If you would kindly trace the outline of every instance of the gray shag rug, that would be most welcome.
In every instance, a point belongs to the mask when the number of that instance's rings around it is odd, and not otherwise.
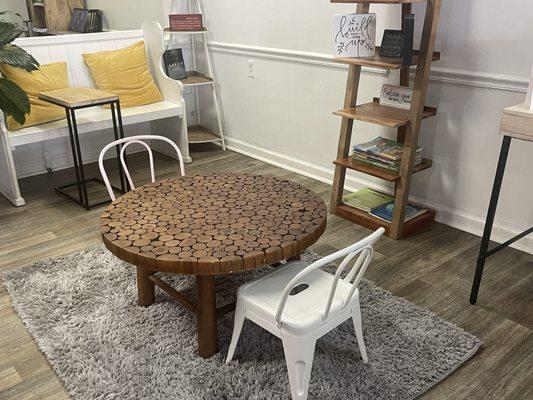
[[[234,360],[230,365],[223,364],[233,328],[233,312],[218,321],[220,352],[207,361],[197,355],[195,316],[159,290],[155,304],[147,308],[137,307],[134,268],[116,258],[100,245],[73,255],[42,261],[24,268],[2,275],[16,309],[31,334],[74,399],[179,399],[183,400],[216,399],[290,399],[287,373],[281,341],[249,321],[245,323]],[[361,285],[363,327],[369,360],[365,366],[361,361],[351,320],[318,340],[312,372],[309,399],[413,399],[447,377],[478,350],[481,342],[472,335],[405,300],[394,296],[369,281],[363,281]],[[218,279],[217,303],[223,304],[233,300],[239,285],[257,276],[261,271],[253,271]],[[174,287],[194,295],[194,281],[190,276],[164,275]],[[317,256],[307,253],[308,261]]]

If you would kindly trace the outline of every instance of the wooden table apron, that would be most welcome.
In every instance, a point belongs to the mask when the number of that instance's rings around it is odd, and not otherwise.
[[[238,272],[299,258],[300,253],[318,240],[326,228],[327,210],[324,201],[311,191],[295,183],[265,176],[226,174],[213,174],[166,179],[137,188],[114,201],[101,216],[101,231],[104,244],[113,254],[137,267],[138,304],[146,307],[154,302],[154,285],[158,286],[186,307],[197,314],[199,354],[203,357],[211,357],[216,351],[216,318],[234,309],[234,303],[217,308],[215,302],[215,276]],[[197,304],[190,300],[156,276],[156,272],[195,274],[197,287]]]

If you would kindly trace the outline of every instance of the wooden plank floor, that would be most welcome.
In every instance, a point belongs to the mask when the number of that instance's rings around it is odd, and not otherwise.
[[[533,399],[533,257],[513,249],[506,249],[489,259],[478,305],[469,306],[468,295],[480,239],[464,232],[436,223],[425,232],[397,242],[385,238],[377,245],[375,259],[365,276],[380,286],[421,306],[473,333],[484,341],[483,349],[469,362],[439,385],[424,395],[422,399]],[[0,271],[13,269],[43,258],[71,253],[100,241],[97,227],[100,210],[87,211],[54,193],[52,188],[72,181],[72,171],[66,170],[21,180],[21,187],[28,206],[17,208],[0,196]],[[65,389],[29,335],[12,307],[10,299],[4,287],[0,284],[0,399],[68,399]],[[289,179],[311,188],[325,199],[329,200],[330,186],[230,151],[222,152],[206,144],[193,154],[195,161],[187,166],[187,174],[229,171],[244,173],[267,174]],[[327,231],[313,249],[320,254],[326,254],[364,237],[370,231],[333,216],[329,216]],[[161,156],[158,160],[158,177],[176,175],[176,163]],[[144,158],[135,155],[129,162],[140,171],[145,170]],[[89,175],[96,176],[96,167],[92,164]],[[138,178],[146,180],[147,176],[142,174]]]

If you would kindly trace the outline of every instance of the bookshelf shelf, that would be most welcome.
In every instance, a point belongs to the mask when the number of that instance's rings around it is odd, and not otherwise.
[[[397,182],[400,178],[400,173],[394,171],[378,167],[356,160],[350,157],[334,160],[334,164],[353,170],[367,174],[391,182]],[[413,173],[415,173],[431,168],[433,163],[431,159],[423,158],[422,163],[413,167]]]
[[[336,111],[332,114],[342,117],[361,121],[385,126],[393,128],[397,128],[409,124],[410,116],[410,110],[406,110],[382,105],[379,104],[379,99],[374,99],[373,102],[364,104],[357,106]],[[422,115],[422,120],[436,115],[437,109],[433,107],[424,107]]]
[[[171,28],[165,28],[164,31],[172,35],[187,35],[204,34],[208,32],[208,30],[204,28],[203,30],[199,31],[173,31],[169,29]]]
[[[391,231],[391,223],[373,216],[367,212],[341,203],[340,205],[336,206],[334,214],[340,217],[344,218],[373,230],[383,227],[385,230],[386,235],[390,235]],[[408,235],[418,231],[432,222],[435,217],[435,211],[428,208],[426,212],[408,221],[404,222],[404,235]]]
[[[188,71],[187,74],[187,78],[180,80],[184,86],[201,85],[207,84],[211,84],[213,83],[213,79],[207,76],[206,75],[196,71]]]
[[[335,58],[335,62],[349,65],[343,108],[333,113],[342,117],[338,145],[330,206],[331,213],[373,230],[384,226],[387,235],[394,239],[399,239],[404,236],[418,231],[435,219],[435,211],[431,210],[405,223],[405,215],[409,200],[411,183],[413,174],[432,167],[432,160],[424,158],[422,164],[414,166],[422,120],[436,115],[437,108],[425,106],[431,63],[440,59],[441,54],[434,49],[442,0],[329,0],[333,3],[346,3],[357,4],[356,13],[367,14],[371,3],[390,4],[401,4],[402,29],[405,29],[404,18],[412,13],[412,3],[425,3],[425,16],[419,51],[413,56],[413,64],[417,66],[414,81],[411,108],[407,110],[380,105],[379,98],[370,103],[357,105],[357,100],[361,75],[362,66],[399,70],[399,85],[406,87],[410,86],[410,65],[403,65],[403,60],[377,56],[366,58]],[[349,157],[354,125],[354,120],[363,121],[397,129],[397,141],[403,143],[403,150],[400,171],[396,172],[366,164]],[[394,212],[390,223],[376,218],[365,212],[342,203],[347,169],[355,170],[394,183]]]
[[[188,126],[188,139],[189,143],[208,143],[222,141],[223,138],[201,125],[197,125],[193,126]]]
[[[380,68],[391,70],[396,70],[418,65],[419,61],[419,51],[415,51],[413,55],[413,61],[411,65],[404,65],[402,59],[379,56],[379,46],[376,50],[377,55],[373,57],[358,58],[352,57],[337,57],[332,60],[337,63],[352,65],[357,65],[369,67]],[[440,52],[433,52],[432,62],[440,60]]]

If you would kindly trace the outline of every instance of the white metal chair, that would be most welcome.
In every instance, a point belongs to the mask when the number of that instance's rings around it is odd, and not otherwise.
[[[170,144],[176,152],[180,163],[180,171],[182,176],[185,176],[184,160],[180,150],[174,142],[166,137],[154,135],[138,135],[117,140],[110,143],[103,148],[99,156],[99,168],[105,184],[110,196],[113,201],[117,198],[115,195],[104,166],[104,157],[106,152],[110,149],[116,146],[121,146],[120,153],[120,161],[127,179],[132,190],[136,188],[135,187],[124,158],[125,152],[128,146],[135,144],[144,146],[148,152],[151,176],[151,181],[155,183],[155,176],[153,154],[151,149],[145,140],[161,140]]]
[[[371,235],[359,242],[310,264],[300,261],[290,262],[254,281],[248,282],[239,288],[235,314],[233,334],[226,361],[231,362],[246,317],[273,334],[282,339],[293,400],[303,400],[307,399],[311,371],[316,341],[321,337],[348,319],[352,317],[361,356],[365,364],[368,360],[363,338],[358,286],[373,256],[373,245],[384,234],[384,229],[380,228]],[[334,275],[319,269],[341,257],[345,257]],[[359,256],[346,276],[342,280],[340,276],[357,254]]]

